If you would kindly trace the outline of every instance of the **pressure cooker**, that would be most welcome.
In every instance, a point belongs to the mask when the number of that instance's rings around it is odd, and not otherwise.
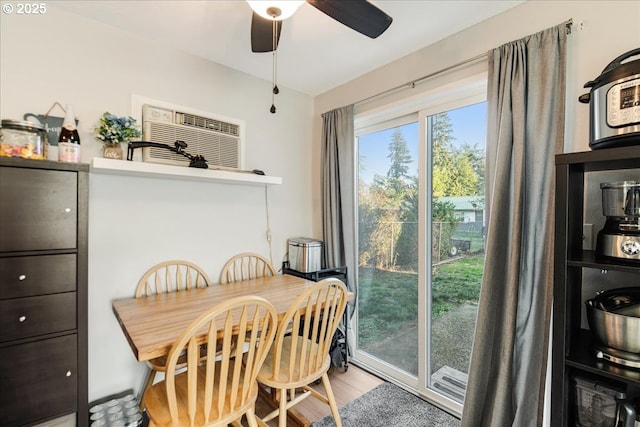
[[[640,59],[624,62],[630,58],[640,55],[640,47],[620,55],[608,64],[599,76],[585,84],[584,88],[591,88],[590,92],[579,96],[579,102],[590,104],[590,123],[589,142],[590,148],[595,149],[635,145],[640,145]]]

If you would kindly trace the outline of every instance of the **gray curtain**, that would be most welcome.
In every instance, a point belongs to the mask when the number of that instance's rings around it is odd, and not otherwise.
[[[554,188],[554,155],[562,151],[564,135],[566,44],[567,25],[562,24],[519,40],[506,44],[489,52],[487,154],[487,185],[490,210],[487,237],[486,259],[462,422],[463,427],[541,426],[542,419],[553,282]]]
[[[330,268],[348,266],[348,285],[351,291],[355,291],[355,223],[355,203],[354,180],[355,163],[354,154],[354,105],[349,105],[322,114],[323,123],[322,134],[321,168],[322,196],[322,220],[323,224],[324,256],[326,266]]]

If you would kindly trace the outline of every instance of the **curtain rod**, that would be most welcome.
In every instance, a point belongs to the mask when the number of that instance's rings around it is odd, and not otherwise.
[[[404,88],[414,88],[418,84],[426,80],[451,70],[457,68],[473,63],[487,57],[487,53],[484,53],[460,62],[418,78],[409,82],[401,84],[374,95],[368,97],[356,102],[355,104],[361,104],[377,98],[385,96]]]
[[[355,104],[361,104],[386,95],[401,89],[409,87],[414,88],[416,84],[418,84],[428,79],[452,70],[478,61],[487,58],[488,53],[484,53],[457,63],[447,67],[418,78],[414,80],[394,87],[356,102]],[[574,20],[570,19],[564,22],[567,34],[571,34],[572,25]]]

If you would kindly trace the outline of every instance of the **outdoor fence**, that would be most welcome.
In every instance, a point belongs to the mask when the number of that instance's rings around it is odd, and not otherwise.
[[[417,271],[418,265],[418,222],[384,222],[375,224],[360,224],[360,230],[359,243],[360,265],[366,265],[389,270]],[[432,222],[432,246],[432,263],[436,264],[461,255],[484,250],[485,240],[483,222]]]

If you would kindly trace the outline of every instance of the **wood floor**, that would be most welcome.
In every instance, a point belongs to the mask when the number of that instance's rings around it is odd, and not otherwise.
[[[341,407],[365,393],[371,390],[383,382],[381,379],[363,370],[352,364],[350,364],[346,372],[341,368],[336,368],[332,367],[329,372],[329,377],[338,407]],[[327,405],[312,397],[309,397],[294,407],[295,409],[312,422],[319,420],[330,414],[330,409]],[[263,416],[270,411],[270,407],[260,397],[256,407],[256,412],[259,416]],[[278,426],[277,419],[268,423],[269,426]],[[323,392],[323,385],[317,385],[318,390]]]

